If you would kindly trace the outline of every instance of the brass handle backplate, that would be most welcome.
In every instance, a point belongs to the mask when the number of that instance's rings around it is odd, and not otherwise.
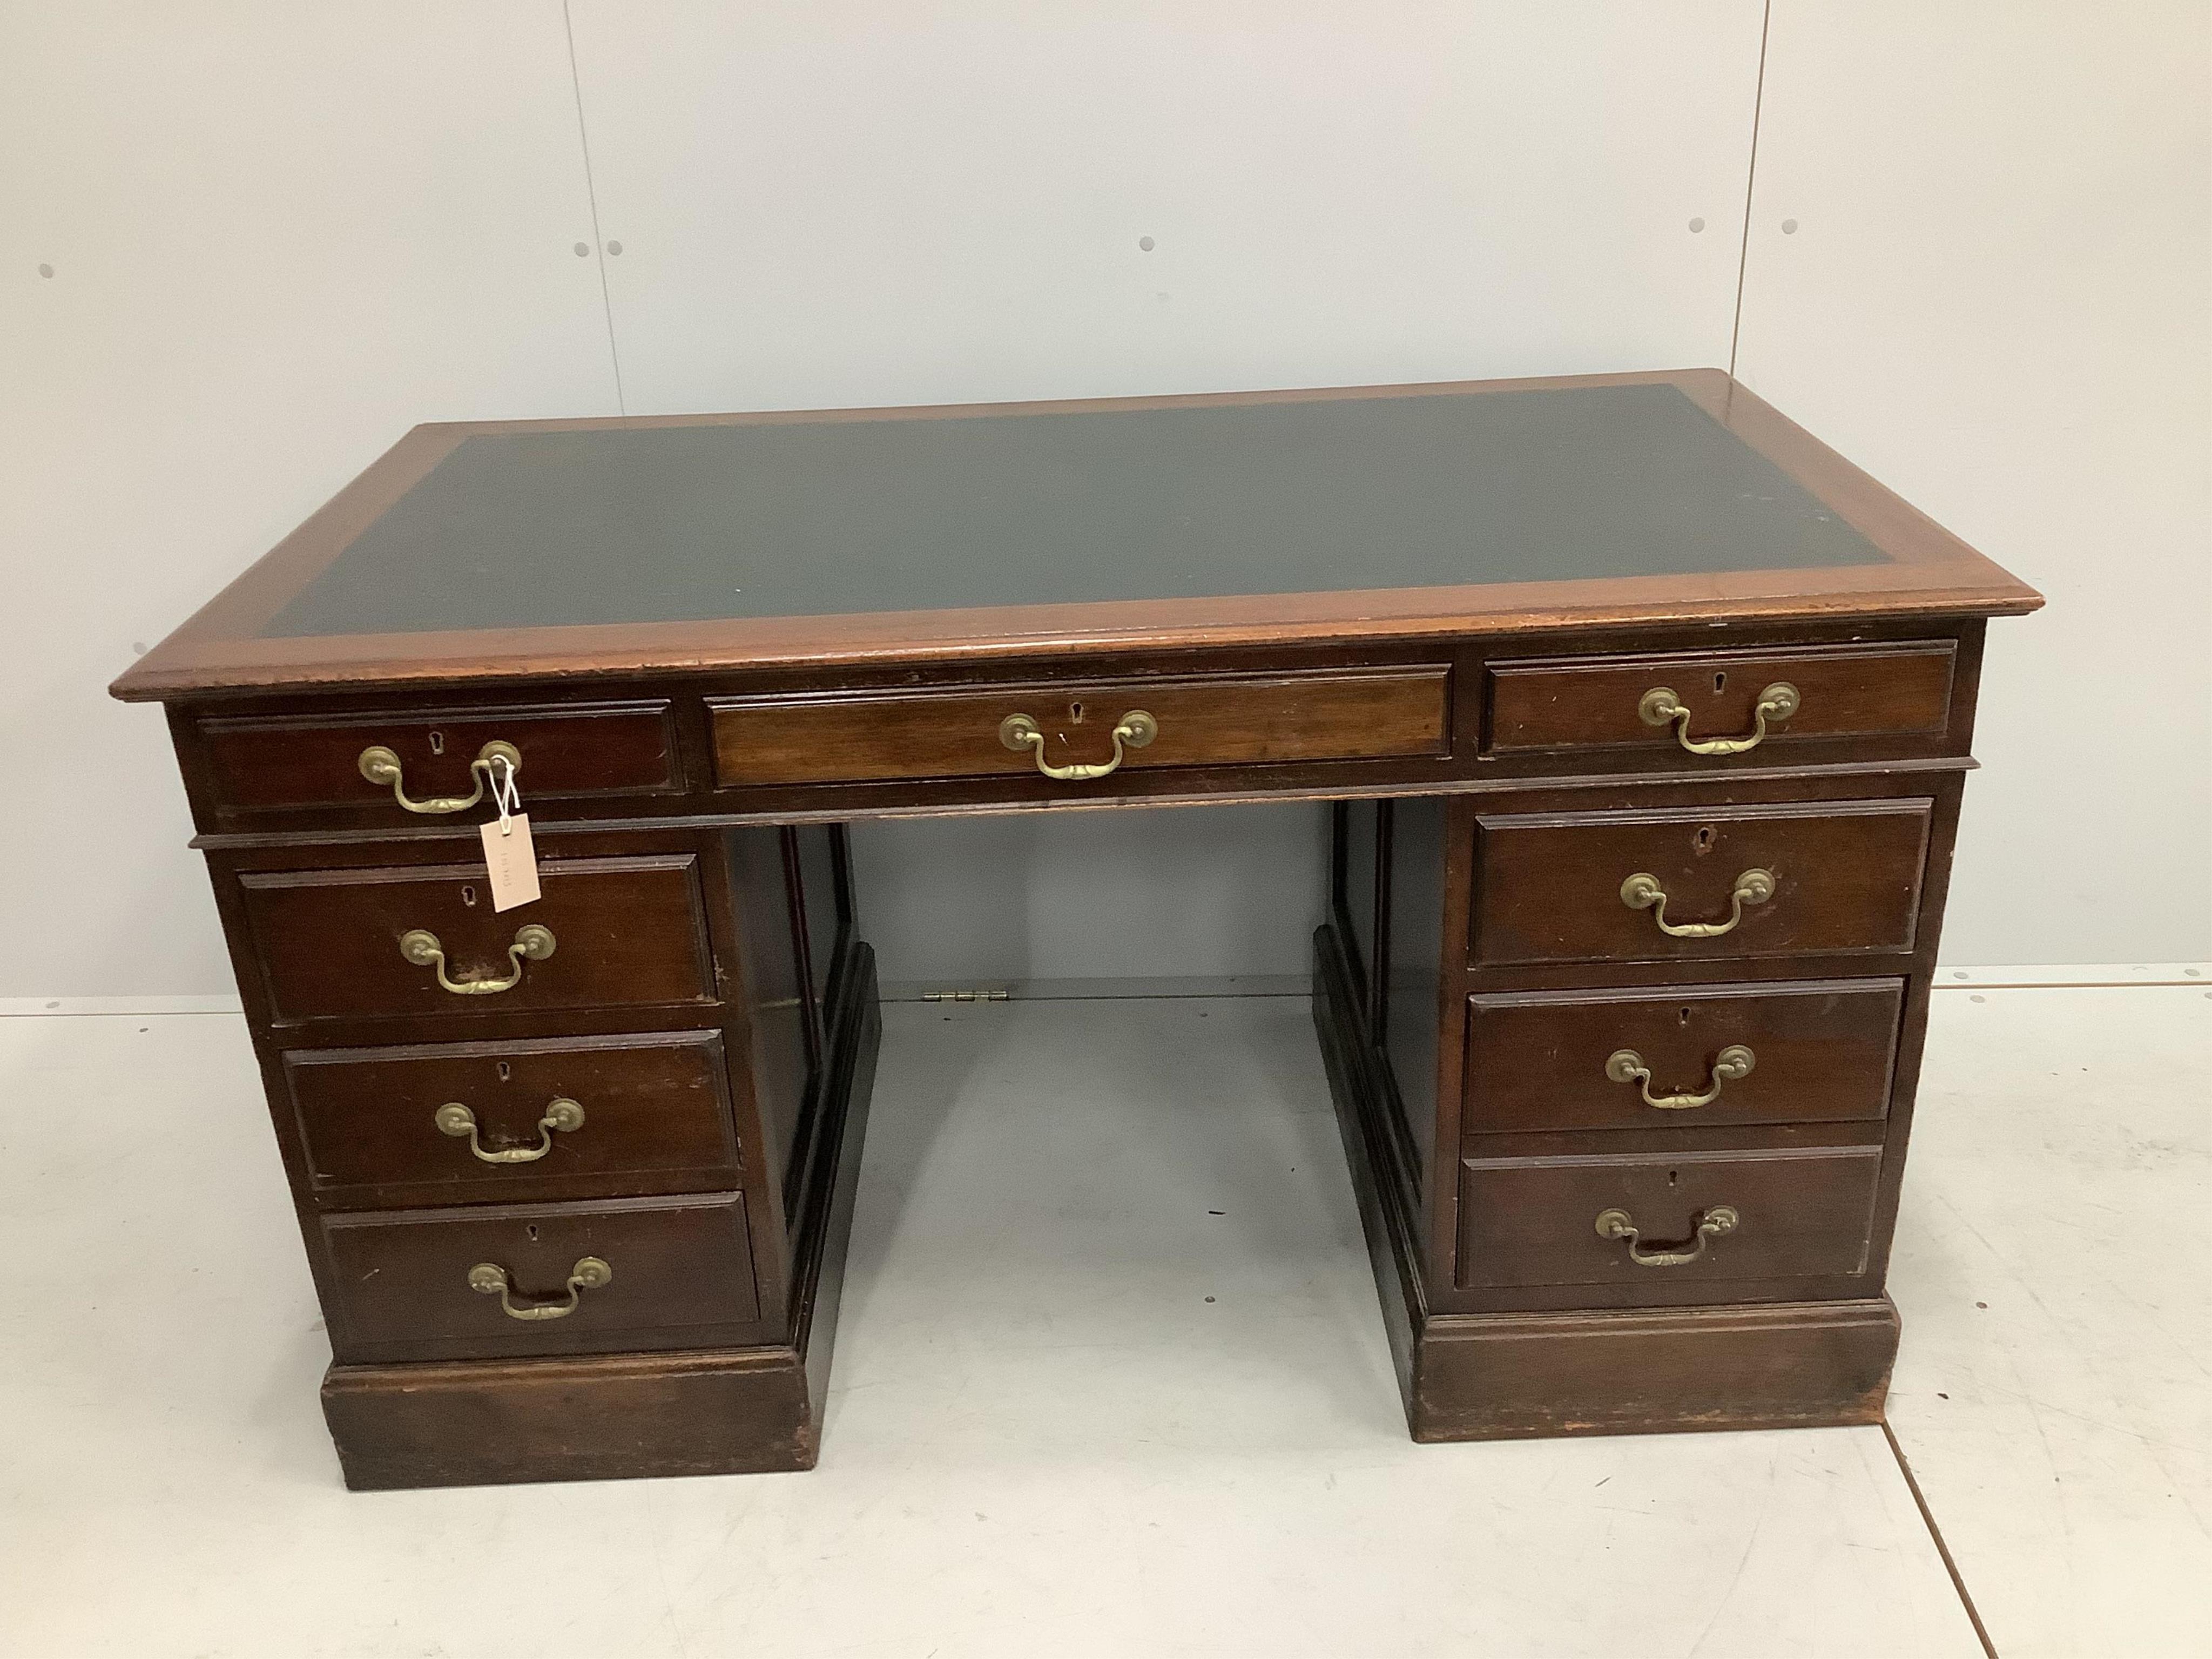
[[[1733,931],[1741,923],[1745,906],[1763,904],[1773,896],[1776,884],[1774,876],[1765,869],[1753,868],[1741,872],[1731,889],[1731,909],[1727,921],[1670,924],[1665,914],[1668,896],[1658,879],[1646,872],[1630,875],[1619,890],[1622,903],[1633,910],[1653,909],[1657,927],[1668,937],[1698,939],[1719,937]]]
[[[1738,1212],[1732,1206],[1714,1206],[1696,1213],[1691,1237],[1678,1243],[1644,1244],[1629,1212],[1610,1207],[1595,1217],[1595,1231],[1602,1239],[1626,1241],[1630,1260],[1640,1266],[1653,1267],[1676,1267],[1693,1262],[1704,1255],[1709,1239],[1735,1231],[1740,1222]]]
[[[518,1302],[514,1299],[512,1279],[507,1268],[493,1262],[481,1262],[470,1268],[465,1279],[470,1289],[481,1294],[498,1296],[505,1316],[520,1321],[544,1321],[566,1317],[577,1309],[583,1291],[600,1288],[611,1282],[611,1267],[599,1257],[586,1256],[574,1262],[564,1285],[564,1300],[544,1302]]]
[[[537,1146],[486,1150],[479,1138],[476,1117],[469,1105],[452,1102],[441,1106],[433,1115],[435,1127],[444,1134],[456,1138],[465,1137],[473,1157],[485,1164],[507,1165],[533,1163],[545,1157],[553,1148],[553,1134],[579,1129],[585,1121],[584,1109],[576,1100],[559,1097],[550,1103],[544,1115],[537,1121],[541,1139]]]
[[[1638,1084],[1644,1104],[1657,1109],[1672,1110],[1707,1106],[1720,1096],[1723,1085],[1750,1074],[1755,1064],[1754,1052],[1745,1045],[1730,1045],[1723,1048],[1714,1060],[1708,1086],[1701,1092],[1655,1097],[1651,1091],[1652,1074],[1637,1051],[1627,1048],[1618,1049],[1607,1058],[1605,1073],[1613,1082]]]
[[[1010,750],[1034,750],[1036,767],[1044,776],[1057,781],[1085,781],[1104,777],[1120,768],[1125,757],[1125,748],[1138,749],[1149,745],[1158,734],[1158,723],[1152,715],[1144,710],[1132,710],[1123,714],[1112,729],[1112,757],[1105,763],[1054,766],[1045,759],[1046,737],[1034,719],[1024,713],[1008,715],[999,727],[1000,741]]]
[[[1753,730],[1743,737],[1692,739],[1687,732],[1692,713],[1671,687],[1655,687],[1645,692],[1638,703],[1638,715],[1644,723],[1656,727],[1674,724],[1677,741],[1683,750],[1698,756],[1729,756],[1746,752],[1758,746],[1768,735],[1768,723],[1786,721],[1800,708],[1802,696],[1793,684],[1779,681],[1763,689],[1755,705]]]
[[[529,924],[520,928],[507,952],[512,969],[502,977],[454,980],[447,974],[447,958],[437,936],[423,929],[409,930],[399,940],[400,953],[410,963],[434,967],[440,987],[451,994],[467,995],[489,994],[510,991],[521,982],[525,960],[544,960],[554,954],[556,942],[550,929],[538,924]]]
[[[366,747],[356,759],[361,775],[372,784],[389,787],[397,803],[410,813],[442,815],[465,811],[482,801],[495,762],[504,760],[512,773],[520,771],[523,760],[517,747],[502,740],[494,740],[484,744],[469,768],[475,777],[475,788],[467,796],[434,797],[418,800],[409,798],[404,790],[402,762],[392,750],[381,744]]]

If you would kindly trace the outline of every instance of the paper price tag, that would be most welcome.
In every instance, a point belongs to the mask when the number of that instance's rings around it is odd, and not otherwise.
[[[503,912],[538,900],[541,891],[527,814],[515,814],[501,821],[483,823],[480,828],[495,912]]]
[[[529,820],[520,810],[520,797],[512,767],[501,757],[491,781],[498,815],[495,820],[479,826],[495,912],[503,912],[536,901],[542,896]]]

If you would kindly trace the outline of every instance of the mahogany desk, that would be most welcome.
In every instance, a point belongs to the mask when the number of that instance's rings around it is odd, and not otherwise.
[[[813,1463],[878,1027],[872,953],[859,937],[843,824],[861,817],[1308,798],[1337,802],[1313,1005],[1413,1435],[1420,1439],[1875,1421],[1899,1334],[1884,1282],[1988,618],[2040,599],[1716,370],[1559,380],[983,407],[422,426],[115,684],[118,696],[165,702],[334,1350],[323,1401],[349,1483],[362,1487],[809,1468]],[[542,897],[496,912],[478,834],[507,764],[534,824]]]

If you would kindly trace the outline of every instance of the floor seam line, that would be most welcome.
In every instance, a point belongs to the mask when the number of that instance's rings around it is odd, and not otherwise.
[[[1886,1413],[1880,1425],[1886,1440],[1986,1658],[2001,1659],[1915,1474]]]

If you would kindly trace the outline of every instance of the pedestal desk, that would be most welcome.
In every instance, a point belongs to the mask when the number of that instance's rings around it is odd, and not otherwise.
[[[116,696],[165,703],[334,1352],[322,1400],[348,1481],[357,1487],[805,1468],[814,1462],[879,1021],[843,825],[871,817],[1308,799],[1335,803],[1326,882],[1312,1003],[1413,1434],[1419,1440],[1875,1421],[1899,1331],[1884,1284],[1988,617],[2030,611],[2040,599],[1716,370],[1540,380],[948,408],[420,426],[115,684]],[[512,784],[531,823],[540,897],[497,908],[481,835]]]

